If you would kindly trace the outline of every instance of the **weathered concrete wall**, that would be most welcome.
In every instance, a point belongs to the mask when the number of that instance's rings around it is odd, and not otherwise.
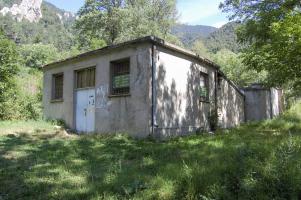
[[[269,89],[265,88],[251,87],[250,88],[246,88],[243,90],[246,98],[245,108],[246,112],[246,120],[249,121],[257,121],[274,118],[274,117],[279,116],[282,112],[283,108],[282,101],[282,90],[278,90],[273,88]]]
[[[236,126],[244,122],[245,121],[245,117],[244,106],[245,104],[243,95],[237,91],[233,85],[231,85],[229,81],[221,77],[219,82],[218,89],[218,109],[219,119],[218,124],[220,128],[231,128]]]
[[[215,69],[200,63],[200,62],[182,54],[173,51],[158,47],[157,51],[156,74],[156,124],[157,126],[155,135],[161,137],[165,137],[188,134],[197,130],[198,129],[202,129],[209,130],[208,118],[210,107],[210,103],[200,102],[199,92],[200,80],[200,71],[208,73],[209,77],[210,97],[210,101],[214,101],[214,73]]]
[[[139,137],[146,137],[150,133],[151,119],[150,93],[151,85],[151,56],[150,52],[151,46],[141,46],[136,49],[130,49],[112,54],[107,57],[102,57],[97,68],[102,69],[97,71],[97,79],[96,83],[98,91],[102,91],[100,95],[96,96],[96,102],[100,102],[99,106],[96,107],[96,118],[99,123],[96,123],[96,130],[101,133],[124,132]],[[123,58],[130,57],[130,96],[126,97],[117,97],[109,98],[108,94],[110,77],[109,73],[110,61]]]
[[[74,100],[73,102],[73,97],[74,83],[73,85],[74,77],[74,73],[72,65],[65,65],[67,66],[62,66],[58,68],[53,68],[46,71],[44,71],[43,84],[43,109],[44,117],[48,119],[53,119],[64,120],[67,125],[72,128],[76,126],[75,125],[73,121],[74,112],[73,107]],[[63,96],[63,101],[52,102],[52,75],[58,73],[64,73]]]
[[[75,129],[75,113],[74,108],[75,104],[74,93],[74,71],[86,67],[96,66],[96,93],[95,130],[99,133],[103,133],[124,132],[134,136],[145,137],[150,133],[150,116],[151,108],[150,103],[151,63],[150,44],[142,44],[120,49],[114,49],[101,55],[87,57],[75,62],[71,62],[45,70],[44,75],[44,95],[43,100],[45,118],[59,119],[63,119],[71,128]],[[109,97],[110,65],[110,61],[130,57],[130,96],[122,97]],[[64,101],[55,103],[51,102],[51,96],[52,74],[64,72]]]

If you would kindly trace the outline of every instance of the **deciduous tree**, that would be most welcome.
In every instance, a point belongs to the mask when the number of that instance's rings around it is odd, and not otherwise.
[[[301,64],[300,60],[301,46],[301,14],[300,10],[301,4],[300,0],[268,0],[264,1],[242,0],[225,0],[220,7],[226,12],[230,12],[230,19],[239,20],[243,22],[238,32],[238,39],[242,42],[250,42],[251,46],[245,50],[243,62],[251,68],[259,71],[266,70],[268,73],[268,83],[273,86],[288,86],[292,89],[301,92]]]
[[[87,45],[94,39],[104,39],[107,44],[111,44],[147,35],[156,35],[165,39],[169,38],[174,39],[170,33],[171,26],[176,22],[177,14],[175,0],[97,0],[87,0],[79,12],[79,18],[77,21],[75,26],[79,33],[81,44]]]

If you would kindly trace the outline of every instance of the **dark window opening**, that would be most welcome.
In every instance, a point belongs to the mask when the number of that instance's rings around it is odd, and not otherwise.
[[[62,100],[63,98],[63,85],[64,75],[62,74],[57,74],[53,75],[53,81],[52,98],[54,100]]]
[[[82,70],[76,71],[76,89],[80,89],[85,88],[95,87],[95,67],[91,67],[93,68],[87,68]]]
[[[209,78],[208,74],[201,72],[200,73],[200,90],[199,88],[200,101],[208,102],[209,100]]]
[[[218,85],[217,83],[218,87],[219,90],[222,89],[222,83],[223,79],[221,75],[219,73],[218,78]]]
[[[125,59],[127,60],[117,61],[111,62],[111,95],[125,95],[130,93],[130,61],[129,59]]]

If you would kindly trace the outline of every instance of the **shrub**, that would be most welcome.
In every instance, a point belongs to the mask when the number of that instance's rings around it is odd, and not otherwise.
[[[35,68],[40,68],[44,65],[59,59],[59,55],[58,51],[53,45],[35,44],[28,44],[26,45],[22,45],[20,49],[19,48],[20,54],[21,54],[24,61],[24,63],[26,67]]]
[[[15,77],[19,70],[18,64],[19,62],[19,58],[15,44],[11,41],[5,37],[0,29],[0,119],[4,120],[5,119],[9,119],[13,118],[17,115],[18,111],[17,107],[15,104],[17,96],[17,88],[15,80]]]

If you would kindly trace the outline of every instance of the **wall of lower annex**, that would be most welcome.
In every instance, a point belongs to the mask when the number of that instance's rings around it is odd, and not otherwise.
[[[246,103],[245,107],[246,113],[246,120],[249,121],[258,121],[262,120],[269,119],[279,116],[283,111],[283,95],[282,90],[273,88],[256,87],[252,86],[254,87],[244,88],[244,93],[246,97]]]

